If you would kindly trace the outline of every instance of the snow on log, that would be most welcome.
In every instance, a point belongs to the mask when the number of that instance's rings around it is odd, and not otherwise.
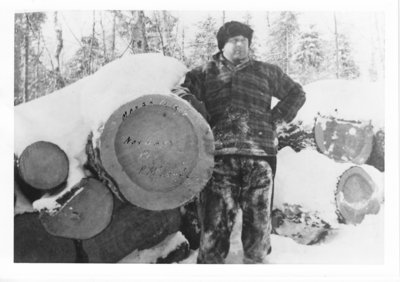
[[[83,248],[88,256],[89,262],[94,263],[111,263],[119,261],[135,250],[143,250],[151,247],[163,241],[169,235],[178,231],[180,223],[180,214],[177,209],[161,211],[153,211],[147,210],[128,204],[121,204],[115,209],[111,223],[102,233],[90,239],[81,241]]]
[[[140,97],[122,106],[113,113],[106,123],[100,139],[100,151],[101,159],[105,169],[118,184],[118,188],[126,199],[134,205],[151,210],[163,210],[175,208],[185,203],[199,193],[211,176],[214,163],[213,153],[214,149],[214,141],[212,131],[204,118],[185,101],[171,94],[167,95],[154,94]]]
[[[68,176],[69,166],[68,158],[64,151],[60,149],[57,145],[49,142],[42,141],[38,141],[26,147],[19,158],[18,166],[19,174],[23,181],[35,188],[44,190],[48,190],[57,187],[66,181]]]
[[[19,157],[26,147],[38,141],[44,141],[53,143],[66,153],[69,161],[69,173],[66,184],[66,188],[60,193],[52,196],[54,201],[68,191],[86,175],[83,167],[87,159],[85,148],[87,138],[92,131],[95,137],[99,137],[106,121],[116,109],[140,96],[148,94],[169,94],[171,89],[180,81],[187,69],[182,63],[175,59],[157,54],[141,54],[139,55],[125,56],[106,65],[94,74],[53,93],[14,107],[14,119],[15,123],[14,140],[14,153]]]
[[[163,241],[156,245],[150,248],[139,251],[140,250],[136,250],[129,254],[117,263],[172,263],[181,261],[189,256],[190,252],[189,245],[188,241],[182,233],[178,231],[178,232],[172,234],[167,236]]]
[[[278,156],[278,161],[279,165],[275,179],[274,209],[284,210],[284,205],[298,205],[308,211],[317,211],[321,219],[322,219],[334,227],[340,222],[356,224],[360,223],[367,214],[375,214],[379,211],[380,205],[383,200],[383,174],[373,167],[368,165],[354,166],[354,164],[344,163],[338,163],[315,151],[310,149],[305,149],[298,153],[294,152],[291,148],[287,147],[279,151]]]
[[[47,231],[54,236],[76,239],[88,239],[98,234],[105,229],[111,220],[113,209],[113,198],[112,194],[104,184],[93,178],[84,178],[67,193],[56,200],[60,207],[48,211],[46,207],[51,206],[45,203],[45,199],[41,199],[44,206],[40,213],[40,220]]]
[[[76,249],[73,240],[52,236],[44,229],[38,218],[38,213],[27,213],[25,214],[14,216],[14,262],[29,263],[72,263],[76,261]]]
[[[315,142],[320,152],[333,159],[340,162],[351,162],[357,164],[364,164],[369,158],[372,151],[374,134],[372,125],[368,122],[354,121],[338,119],[331,116],[329,117],[318,115],[315,122],[314,132]]]
[[[305,104],[299,111],[294,121],[302,121],[304,125],[313,126],[315,118],[319,113],[326,116],[330,115],[348,120],[356,120],[371,121],[375,131],[384,128],[384,122],[385,118],[384,111],[384,86],[382,82],[372,82],[353,80],[322,80],[303,86],[307,96],[307,100]]]

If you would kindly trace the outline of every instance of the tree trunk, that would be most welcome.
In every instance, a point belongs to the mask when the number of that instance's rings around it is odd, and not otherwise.
[[[284,205],[298,205],[308,211],[317,211],[322,219],[328,223],[334,226],[340,223],[358,224],[364,219],[365,215],[378,213],[380,205],[383,200],[383,174],[374,168],[368,165],[356,166],[350,163],[338,163],[309,148],[296,154],[291,148],[287,147],[278,152],[278,161],[279,165],[275,180],[275,186],[274,209],[285,210]]]
[[[54,20],[55,30],[57,41],[57,45],[55,54],[56,64],[55,72],[56,78],[55,76],[56,82],[56,89],[64,88],[65,84],[65,83],[63,78],[61,74],[60,59],[59,59],[61,52],[63,48],[63,43],[62,30],[61,26],[58,21],[58,13],[54,11]]]
[[[27,263],[72,263],[76,261],[76,252],[74,244],[72,240],[56,237],[53,236],[46,232],[38,218],[38,213],[25,213],[25,214],[14,216],[14,262]]]
[[[102,20],[103,16],[101,13],[100,20],[100,25],[102,30],[102,34],[103,50],[103,60],[104,60],[103,64],[106,64],[108,61],[107,49],[106,42],[105,30],[103,25],[103,21]]]
[[[115,11],[113,13],[113,20],[112,33],[112,37],[111,54],[111,60],[114,60],[115,58],[115,48],[116,32],[116,19],[117,15]]]
[[[64,151],[55,144],[43,141],[39,141],[32,144],[25,149],[20,156],[18,169],[21,177],[25,182],[35,188],[43,190],[47,190],[55,188],[59,186],[65,182],[68,176],[69,170],[69,161],[67,156]]]
[[[333,13],[334,19],[334,26],[335,44],[335,49],[336,67],[336,78],[339,79],[340,73],[339,55],[339,50],[338,37],[337,26],[336,13]]]
[[[178,231],[180,223],[180,215],[178,209],[163,211],[151,211],[142,209],[129,204],[119,204],[119,206],[115,209],[111,223],[102,233],[90,239],[82,241],[83,247],[89,258],[89,262],[96,263],[112,263],[120,260],[135,250],[143,250],[159,243],[168,235]]]
[[[14,32],[14,105],[21,102],[23,100],[21,87],[22,83],[22,53],[21,51],[23,47],[24,35],[21,31],[21,23],[22,19],[20,14],[15,14],[14,25],[15,23]]]
[[[29,53],[29,48],[30,48],[29,44],[30,40],[29,33],[29,19],[27,14],[25,14],[26,25],[25,30],[25,36],[24,43],[25,55],[24,68],[25,72],[24,81],[24,102],[30,101],[29,100]]]
[[[113,209],[113,198],[111,193],[106,186],[99,181],[93,178],[85,178],[68,192],[59,197],[56,201],[60,206],[54,211],[41,210],[40,219],[43,225],[48,232],[55,236],[76,239],[89,239],[103,231],[110,222]]]
[[[142,49],[143,53],[147,53],[149,52],[149,48],[147,40],[146,30],[145,21],[145,16],[144,11],[139,11],[139,19],[138,23],[141,33],[142,41],[143,39],[142,45]]]
[[[92,55],[93,49],[93,45],[95,38],[95,11],[93,11],[93,15],[92,30],[92,34],[90,42],[89,50],[89,54],[88,71],[88,75],[92,74],[93,72],[93,53]]]

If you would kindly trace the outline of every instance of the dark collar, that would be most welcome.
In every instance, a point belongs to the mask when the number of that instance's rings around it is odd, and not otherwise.
[[[253,63],[251,58],[249,58],[243,62],[236,65],[234,64],[223,56],[223,53],[220,51],[212,56],[212,57],[215,61],[220,62],[232,70],[239,70],[244,68],[252,64]]]

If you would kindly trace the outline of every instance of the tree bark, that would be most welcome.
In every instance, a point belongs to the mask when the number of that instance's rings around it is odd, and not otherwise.
[[[168,235],[178,231],[180,220],[180,215],[177,209],[156,212],[142,209],[129,204],[123,204],[119,203],[115,211],[110,225],[101,233],[97,236],[83,241],[83,247],[89,258],[89,262],[96,263],[112,263],[120,260],[135,250],[142,250],[158,244]]]
[[[21,263],[72,263],[76,261],[76,252],[74,244],[72,240],[52,236],[44,229],[38,218],[38,213],[25,213],[25,214],[14,216],[14,262]]]

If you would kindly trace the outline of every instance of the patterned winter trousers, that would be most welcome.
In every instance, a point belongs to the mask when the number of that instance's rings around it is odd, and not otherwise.
[[[244,254],[244,263],[264,263],[266,258],[270,251],[270,234],[271,230],[270,209],[273,180],[271,167],[266,159],[261,157],[256,157],[232,155],[230,156],[216,156],[214,169],[212,177],[206,186],[200,194],[198,205],[198,212],[201,230],[200,245],[197,263],[223,263],[229,252],[230,244],[230,237],[237,212],[242,209],[243,218],[242,231],[242,242]]]

